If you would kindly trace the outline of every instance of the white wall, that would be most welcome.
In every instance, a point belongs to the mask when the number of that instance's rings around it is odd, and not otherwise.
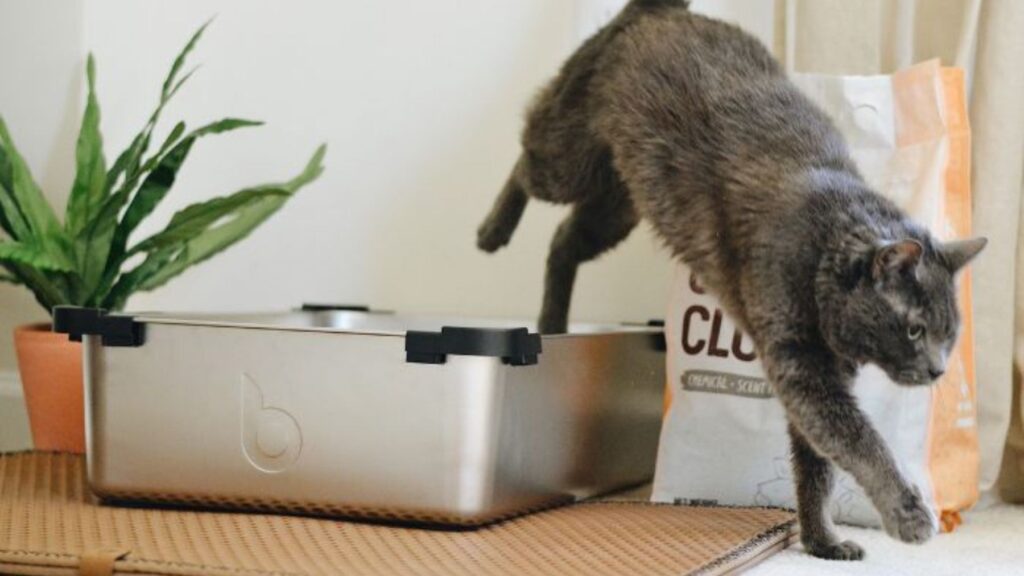
[[[73,177],[73,143],[77,129],[82,78],[80,63],[82,56],[82,5],[78,2],[61,2],[59,10],[54,3],[33,2],[18,0],[0,0],[0,112],[43,188],[54,191],[54,200],[62,204]],[[13,371],[15,366],[12,339],[13,326],[45,319],[46,315],[25,291],[0,284],[0,451],[25,447],[27,442],[27,425],[20,396],[20,387]]]
[[[598,13],[613,10],[623,0],[432,0],[209,1],[101,0],[68,11],[26,0],[0,0],[0,21],[4,50],[0,50],[0,77],[19,80],[0,83],[0,108],[45,187],[60,204],[70,181],[74,137],[80,106],[81,65],[86,46],[96,54],[108,157],[120,150],[145,120],[172,57],[195,27],[213,15],[218,17],[192,60],[204,66],[164,116],[168,121],[182,117],[194,124],[227,115],[265,119],[267,127],[209,139],[197,146],[170,198],[140,233],[153,232],[183,205],[257,182],[290,177],[319,142],[329,142],[328,172],[246,242],[159,291],[133,299],[131,308],[223,310],[285,308],[306,300],[366,303],[394,309],[533,316],[539,303],[543,261],[550,234],[564,210],[533,203],[509,251],[490,258],[473,249],[474,232],[515,159],[523,107],[539,86],[551,76]],[[579,318],[613,320],[661,317],[666,291],[668,260],[644,229],[616,252],[582,271],[574,313]],[[745,16],[762,35],[771,31],[771,2],[696,2],[696,6],[730,18]],[[30,300],[14,289],[2,287],[4,322],[38,317]]]
[[[544,0],[337,2],[144,2],[124,0],[91,3],[85,17],[85,37],[101,64],[101,98],[118,103],[117,116],[108,113],[104,126],[112,142],[125,143],[146,113],[169,58],[193,28],[214,13],[220,14],[196,56],[205,66],[169,114],[200,122],[228,113],[268,120],[265,128],[205,142],[195,152],[173,196],[144,231],[150,231],[184,203],[231,190],[247,183],[283,178],[298,169],[318,142],[329,141],[328,172],[248,242],[155,294],[141,296],[131,303],[134,309],[257,309],[290,307],[304,301],[354,302],[392,309],[533,317],[538,307],[545,249],[562,210],[539,204],[531,206],[510,250],[492,258],[473,247],[475,228],[488,209],[517,154],[517,139],[524,104],[574,47],[576,32],[573,3]],[[661,317],[666,290],[667,264],[648,235],[640,232],[626,247],[582,272],[576,317],[614,320]]]
[[[23,155],[28,158],[37,180],[45,189],[54,191],[54,200],[62,205],[73,177],[73,142],[77,131],[82,74],[79,63],[82,53],[82,8],[80,2],[66,2],[59,11],[52,4],[14,0],[0,0],[0,111]],[[0,372],[13,366],[11,328],[16,325],[44,319],[47,315],[37,308],[27,291],[0,284]]]
[[[475,231],[517,156],[522,110],[599,17],[623,0],[177,0],[92,0],[56,3],[27,0],[0,0],[0,109],[43,187],[61,207],[71,180],[74,140],[82,98],[81,70],[87,48],[95,52],[108,158],[114,158],[146,120],[170,61],[194,29],[213,15],[218,16],[192,59],[202,68],[165,114],[164,130],[180,117],[193,125],[227,115],[265,119],[266,127],[207,140],[197,146],[166,203],[140,231],[153,232],[183,205],[255,183],[292,177],[319,143],[328,141],[327,172],[247,241],[154,293],[141,295],[128,305],[133,309],[198,310],[286,309],[305,301],[364,303],[385,309],[531,317],[538,311],[546,247],[564,209],[532,203],[509,250],[490,258],[474,249]],[[617,321],[663,317],[670,274],[669,260],[645,228],[612,254],[581,270],[573,317]],[[22,291],[0,285],[0,374],[14,367],[9,336],[12,325],[45,317]],[[761,34],[771,34],[771,2],[759,0],[704,1],[696,5],[728,18],[741,17]]]

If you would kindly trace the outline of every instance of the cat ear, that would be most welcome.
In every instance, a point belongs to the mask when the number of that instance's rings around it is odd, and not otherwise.
[[[876,281],[890,274],[913,270],[920,263],[924,250],[923,245],[916,240],[907,239],[888,244],[881,247],[876,251],[873,268],[873,276]]]
[[[988,241],[986,238],[977,238],[969,240],[950,242],[941,246],[940,251],[950,272],[957,272],[966,266],[980,254],[987,245]]]

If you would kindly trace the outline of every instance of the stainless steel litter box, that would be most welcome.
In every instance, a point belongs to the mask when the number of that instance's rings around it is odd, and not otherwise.
[[[465,526],[474,526],[644,482],[652,477],[660,428],[664,378],[664,349],[661,328],[579,325],[568,335],[538,337],[516,322],[419,317],[312,306],[304,311],[274,315],[109,315],[90,309],[58,308],[54,328],[84,342],[88,476],[92,490],[103,499]]]

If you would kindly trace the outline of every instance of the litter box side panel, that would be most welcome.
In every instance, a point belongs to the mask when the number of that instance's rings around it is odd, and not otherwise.
[[[439,332],[365,333],[328,329],[278,328],[100,316],[90,311],[56,315],[55,324],[73,335],[84,335],[88,469],[92,490],[106,499],[472,526],[648,481],[653,473],[662,404],[664,361],[660,334],[641,330],[539,338],[526,330],[444,328]]]
[[[98,336],[86,336],[88,470],[91,486],[103,498],[167,503],[452,524],[473,524],[492,517],[499,509],[493,489],[495,400],[505,382],[500,358],[453,356],[442,366],[407,362],[403,336],[236,328],[147,323],[144,346],[130,348],[103,346]]]
[[[514,485],[528,470],[530,479],[539,479],[577,500],[648,482],[653,478],[662,417],[665,371],[663,339],[660,333],[635,331],[610,334],[556,336],[543,338],[544,355],[538,365],[521,370],[507,369],[498,454],[497,486]]]

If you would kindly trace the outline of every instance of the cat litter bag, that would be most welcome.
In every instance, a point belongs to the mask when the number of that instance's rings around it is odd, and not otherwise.
[[[685,266],[679,266],[665,332],[668,343],[667,398],[653,497],[657,501],[723,505],[796,507],[785,414],[764,375],[750,339],[741,332]],[[857,77],[796,76],[794,81],[831,115],[845,136],[864,176],[873,187],[895,201],[943,241],[970,237],[970,141],[963,71],[943,68],[934,60],[889,76]],[[853,387],[860,404],[889,445],[908,480],[919,487],[948,532],[959,523],[959,512],[973,505],[978,499],[979,453],[977,439],[970,280],[965,274],[960,280],[960,301],[964,316],[961,336],[945,377],[934,387],[907,388],[896,385],[878,368],[866,366]],[[873,506],[851,476],[838,469],[832,505],[836,521],[876,528],[882,524]]]

